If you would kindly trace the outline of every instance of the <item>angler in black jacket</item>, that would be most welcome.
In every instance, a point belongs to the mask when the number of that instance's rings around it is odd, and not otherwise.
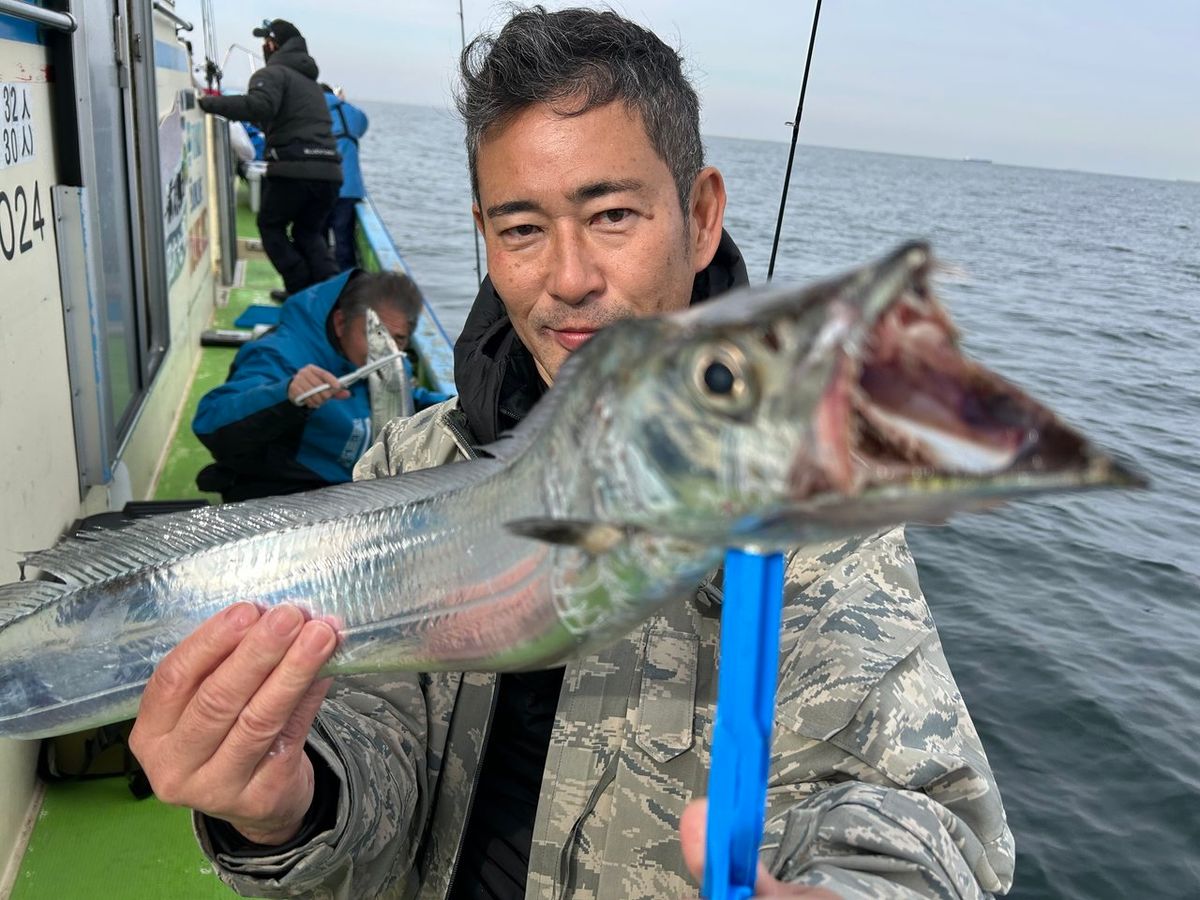
[[[199,106],[206,112],[241,121],[250,121],[264,130],[267,169],[257,221],[265,252],[282,277],[288,296],[338,273],[322,227],[338,197],[342,176],[341,161],[332,132],[331,118],[318,81],[318,66],[308,53],[306,42],[293,24],[277,18],[254,30],[254,35],[263,38],[264,67],[252,74],[246,95],[200,97]]]

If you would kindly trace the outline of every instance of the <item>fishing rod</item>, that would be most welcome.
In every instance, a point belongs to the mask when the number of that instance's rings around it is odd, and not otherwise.
[[[477,276],[477,281],[482,284],[481,264],[478,229],[472,221],[472,234],[474,239],[475,257],[475,265]],[[461,42],[464,53],[466,49],[465,30],[465,25],[462,0],[458,0],[458,8],[460,20],[460,30]]]
[[[770,257],[767,280],[772,280],[785,209],[800,125],[821,9],[821,0],[816,0],[815,9],[802,82],[795,118],[791,123],[793,130],[791,143],[782,192],[776,228]]]

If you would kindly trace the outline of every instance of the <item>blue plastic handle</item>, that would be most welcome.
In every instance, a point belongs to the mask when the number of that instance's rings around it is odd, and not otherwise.
[[[741,900],[752,897],[766,810],[766,794],[776,690],[783,583],[783,558],[781,554],[764,555],[729,549],[725,561],[718,690],[709,785],[703,896],[709,900]]]

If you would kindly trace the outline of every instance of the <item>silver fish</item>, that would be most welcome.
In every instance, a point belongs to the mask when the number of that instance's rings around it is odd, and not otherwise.
[[[736,292],[673,315],[620,322],[596,335],[564,365],[553,387],[522,425],[471,461],[315,491],[140,520],[119,531],[84,534],[26,558],[54,580],[0,586],[0,736],[33,738],[130,718],[157,662],[204,619],[238,598],[266,607],[286,602],[340,621],[341,642],[326,671],[332,674],[387,670],[518,670],[549,666],[622,635],[666,601],[682,595],[719,564],[726,546],[778,549],[909,521],[941,521],[951,514],[1042,491],[1139,484],[1141,478],[1102,453],[1017,388],[960,354],[950,319],[931,294],[929,249],[914,243],[869,266],[807,289],[774,287]]]
[[[414,412],[413,389],[403,358],[396,357],[393,362],[374,371],[368,377],[368,382],[372,435],[372,440],[377,439],[385,424],[395,418],[411,416]],[[368,350],[367,363],[387,358],[399,352],[399,348],[391,334],[381,321],[374,309],[367,307],[364,319]]]

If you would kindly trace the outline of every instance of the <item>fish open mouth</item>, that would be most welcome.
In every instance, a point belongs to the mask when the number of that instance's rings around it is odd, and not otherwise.
[[[856,493],[868,487],[932,476],[984,477],[1004,472],[1051,472],[1061,468],[1077,468],[1088,455],[1085,441],[1026,393],[960,353],[955,326],[931,292],[923,269],[898,294],[873,325],[858,354],[844,350],[821,412],[818,430],[824,474],[841,492]]]

